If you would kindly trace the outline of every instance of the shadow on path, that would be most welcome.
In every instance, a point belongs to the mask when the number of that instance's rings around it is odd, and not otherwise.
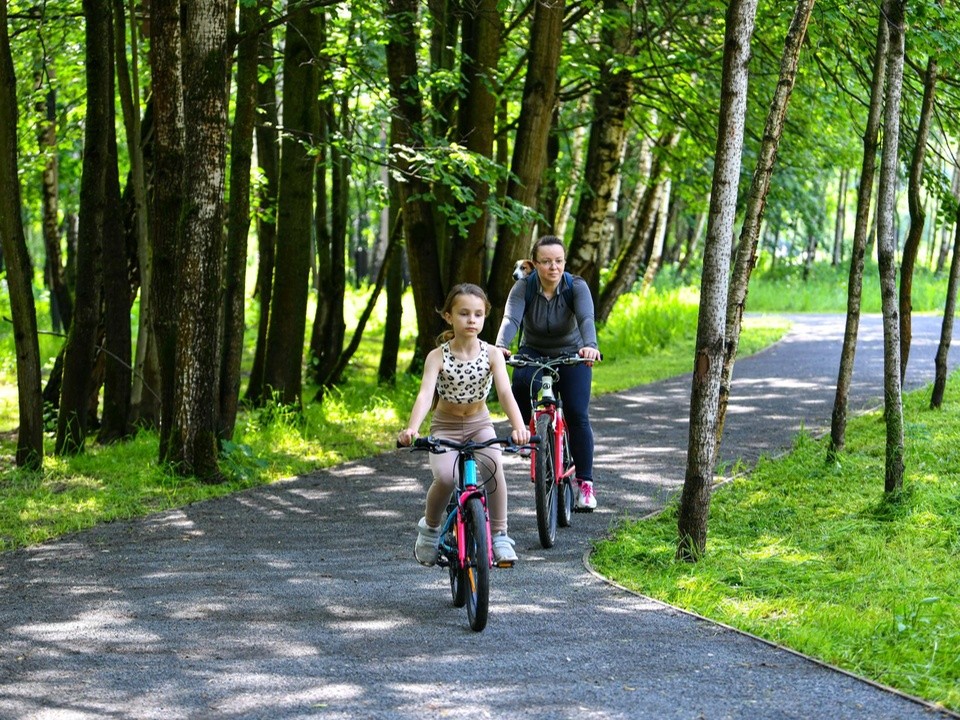
[[[686,451],[687,377],[596,399],[600,511],[578,516],[549,552],[538,546],[531,487],[519,459],[506,461],[511,490],[511,529],[521,561],[516,568],[492,574],[490,623],[483,634],[469,632],[464,611],[452,608],[445,571],[422,568],[412,558],[415,522],[420,517],[428,474],[424,455],[401,451],[131,522],[119,522],[0,557],[0,718],[421,718],[427,716],[581,718],[928,718],[929,708],[731,631],[612,587],[583,569],[582,552],[620,515],[636,516],[658,507],[682,484]],[[843,318],[801,318],[790,336],[775,347],[737,363],[723,458],[752,460],[787,447],[798,427],[822,428],[829,420]],[[854,407],[868,406],[883,390],[871,377],[881,372],[868,349],[881,340],[866,318],[858,361]],[[921,383],[930,335],[930,378],[940,321],[916,318],[910,383]]]

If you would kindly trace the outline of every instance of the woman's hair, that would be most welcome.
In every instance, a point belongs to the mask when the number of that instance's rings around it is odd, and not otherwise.
[[[538,250],[542,247],[550,245],[554,245],[559,246],[565,250],[565,247],[562,239],[557,236],[551,235],[545,235],[538,238],[531,248],[531,259],[536,261],[538,257]]]
[[[471,295],[479,298],[483,301],[485,310],[485,315],[488,315],[491,309],[491,305],[487,296],[483,289],[476,285],[471,283],[460,283],[451,288],[447,296],[443,306],[439,313],[441,316],[452,312],[454,304],[457,298],[462,295]],[[453,338],[454,334],[453,331],[448,329],[441,333],[437,339],[437,344],[439,345]]]

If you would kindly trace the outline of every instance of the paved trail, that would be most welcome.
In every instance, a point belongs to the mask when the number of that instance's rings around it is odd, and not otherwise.
[[[507,460],[511,491],[511,532],[522,560],[515,569],[493,573],[490,624],[481,635],[467,630],[465,612],[451,608],[445,572],[418,567],[412,558],[415,522],[420,517],[428,473],[423,455],[401,451],[131,522],[116,523],[0,557],[0,718],[271,718],[705,718],[824,718],[903,719],[942,716],[915,702],[745,636],[607,585],[584,569],[581,558],[589,543],[621,515],[638,516],[658,507],[683,483],[689,378],[680,378],[595,400],[600,511],[578,516],[549,552],[538,547],[531,489],[519,460]],[[799,427],[826,428],[832,406],[843,318],[804,316],[783,343],[736,364],[733,397],[721,455],[748,460],[786,448]],[[864,318],[852,406],[875,405],[882,392],[882,334],[876,318]],[[930,382],[940,323],[936,318],[915,318],[908,388]]]

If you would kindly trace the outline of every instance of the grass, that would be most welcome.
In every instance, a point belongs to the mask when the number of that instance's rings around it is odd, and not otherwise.
[[[648,596],[741,629],[954,710],[960,708],[960,452],[960,377],[949,382],[943,410],[929,410],[929,388],[905,396],[906,490],[892,498],[883,491],[885,428],[879,413],[852,419],[847,428],[847,450],[836,465],[826,465],[826,442],[801,433],[789,455],[760,461],[752,472],[718,488],[712,499],[706,555],[695,564],[676,561],[677,503],[650,519],[623,523],[595,547],[590,560],[598,572]]]

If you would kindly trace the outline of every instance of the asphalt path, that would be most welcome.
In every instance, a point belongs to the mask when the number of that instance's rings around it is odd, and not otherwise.
[[[464,610],[452,608],[446,572],[417,565],[411,552],[429,475],[424,454],[398,451],[130,522],[114,523],[0,556],[0,717],[36,720],[58,718],[502,718],[823,718],[904,719],[948,716],[919,702],[784,650],[607,584],[584,567],[585,552],[617,519],[655,511],[682,485],[686,456],[689,376],[594,399],[599,509],[560,531],[555,549],[542,550],[537,542],[532,489],[519,459],[506,460],[511,494],[510,521],[520,560],[515,568],[492,573],[490,622],[482,634],[469,631]],[[843,330],[842,316],[797,316],[790,335],[773,347],[737,362],[722,455],[725,463],[782,452],[802,426],[816,432],[829,426]],[[863,318],[850,410],[876,406],[882,394],[882,332],[878,316]],[[907,389],[931,382],[941,320],[916,316]]]

